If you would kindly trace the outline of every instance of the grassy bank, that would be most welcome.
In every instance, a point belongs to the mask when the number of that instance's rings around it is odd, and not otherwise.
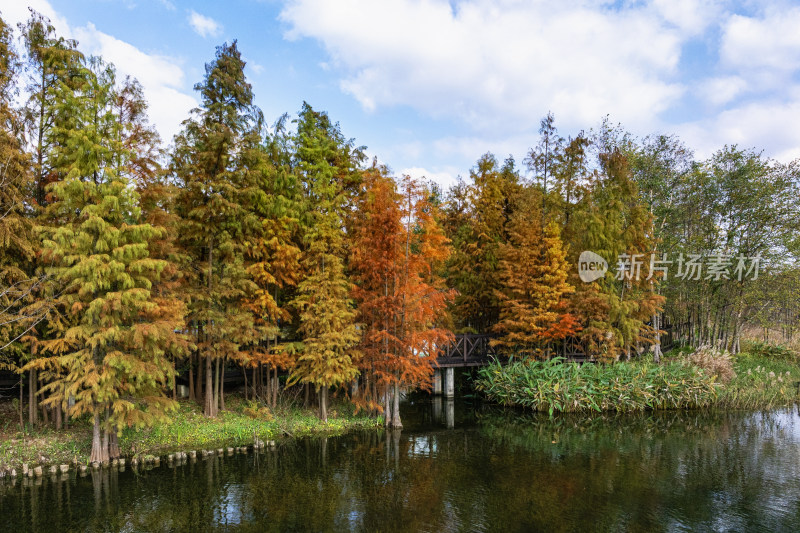
[[[170,423],[143,429],[128,429],[121,434],[119,442],[122,455],[128,457],[160,456],[172,452],[252,445],[256,437],[262,441],[314,435],[336,435],[352,429],[377,427],[379,422],[362,414],[354,415],[352,406],[342,403],[331,405],[328,423],[321,422],[312,410],[294,407],[280,407],[273,412],[265,408],[258,409],[236,397],[226,398],[228,408],[215,419],[204,418],[201,407],[191,401],[181,401],[178,409],[172,414]],[[78,420],[68,430],[56,431],[46,427],[23,433],[18,430],[18,417],[9,406],[0,412],[0,468],[20,468],[21,464],[38,465],[64,464],[77,460],[79,464],[88,464],[91,445],[91,428],[87,420]]]
[[[649,356],[630,362],[619,362],[612,365],[578,364],[563,363],[557,360],[545,362],[517,362],[503,366],[496,364],[482,368],[475,385],[490,401],[509,406],[519,406],[543,412],[619,411],[623,412],[664,409],[686,409],[716,407],[729,409],[748,408],[769,408],[792,404],[800,400],[800,361],[795,354],[787,350],[752,346],[748,351],[733,357],[692,357],[688,351],[677,351],[667,354],[660,364],[655,364]]]

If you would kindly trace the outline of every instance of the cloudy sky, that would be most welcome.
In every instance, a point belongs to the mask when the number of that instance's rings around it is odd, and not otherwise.
[[[501,160],[511,153],[519,162],[537,139],[540,118],[552,110],[562,136],[597,126],[605,115],[638,136],[656,133],[677,134],[703,158],[726,143],[756,148],[783,162],[800,157],[800,2],[781,2],[677,0],[628,1],[400,0],[234,0],[199,2],[172,0],[31,0],[27,4],[51,18],[61,34],[79,39],[83,52],[99,54],[142,82],[150,102],[152,120],[168,141],[196,102],[193,90],[218,44],[237,38],[259,106],[271,121],[285,112],[296,113],[304,100],[340,122],[344,135],[354,138],[398,174],[426,175],[446,185],[467,172],[481,154],[492,150]],[[0,15],[13,24],[28,18],[25,0],[0,0]]]

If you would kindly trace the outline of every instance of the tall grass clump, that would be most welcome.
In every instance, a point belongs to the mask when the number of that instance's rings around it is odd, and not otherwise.
[[[763,409],[791,405],[800,401],[800,367],[795,359],[780,350],[771,354],[745,352],[736,356],[734,360],[736,375],[720,392],[716,405],[723,408],[734,409]]]
[[[653,410],[709,407],[716,400],[719,386],[714,376],[693,365],[673,362],[658,365],[651,362],[618,362],[612,365],[567,363],[558,357],[547,361],[518,361],[503,365],[495,362],[480,369],[476,385],[491,401],[508,406],[520,406],[542,412],[614,411],[625,412]]]
[[[736,375],[734,368],[734,363],[730,353],[726,350],[722,350],[708,346],[702,346],[690,355],[688,359],[689,363],[699,368],[703,369],[706,375],[715,376],[718,382],[725,384],[729,383]]]

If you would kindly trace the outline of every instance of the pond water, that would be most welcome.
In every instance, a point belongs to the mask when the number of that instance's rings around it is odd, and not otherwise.
[[[403,404],[405,428],[402,432],[359,432],[337,437],[280,442],[276,449],[253,454],[218,457],[144,471],[97,472],[81,477],[72,472],[66,480],[0,485],[0,531],[592,531],[800,531],[800,416],[796,410],[765,412],[671,412],[642,415],[534,416],[462,403],[420,400]]]

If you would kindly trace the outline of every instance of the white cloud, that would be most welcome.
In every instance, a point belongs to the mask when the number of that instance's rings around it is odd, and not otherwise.
[[[688,35],[698,35],[708,28],[718,17],[722,9],[721,2],[716,0],[653,0],[653,7],[666,21],[672,24]]]
[[[705,158],[725,145],[736,144],[743,148],[766,149],[766,155],[784,162],[800,157],[800,130],[797,126],[800,122],[800,90],[796,90],[786,99],[765,100],[743,104],[723,111],[711,119],[680,125],[677,130],[681,137],[695,150],[698,157]]]
[[[290,26],[285,36],[289,39],[308,37],[319,40],[343,75],[341,89],[355,97],[366,110],[401,105],[412,106],[434,117],[455,118],[478,130],[526,131],[551,109],[563,126],[591,123],[608,112],[632,128],[650,122],[680,97],[685,88],[673,79],[678,64],[685,31],[666,19],[660,11],[649,6],[620,10],[590,1],[566,4],[513,1],[466,0],[453,9],[449,2],[404,0],[390,4],[365,0],[332,3],[322,0],[293,0],[286,5],[280,18]]]
[[[730,67],[745,69],[772,69],[780,71],[795,71],[800,69],[800,15],[800,6],[790,9],[770,10],[761,17],[751,17],[735,14],[730,17],[724,27],[720,52],[723,63]]]
[[[453,185],[457,182],[458,172],[452,167],[446,167],[442,169],[435,170],[431,170],[421,167],[409,167],[401,170],[398,174],[398,179],[404,175],[407,175],[414,179],[436,182],[442,189],[445,192]]]
[[[221,33],[222,27],[218,22],[211,18],[202,15],[193,10],[190,10],[189,15],[189,22],[194,31],[202,37],[216,37]]]
[[[250,71],[256,75],[262,74],[264,71],[264,66],[258,63],[249,57],[243,57],[244,62],[245,60],[246,68]]]
[[[735,76],[729,76],[710,78],[700,83],[699,88],[700,95],[707,101],[713,105],[720,106],[729,103],[741,94],[747,89],[747,82],[740,77]]]
[[[717,69],[721,75],[705,79],[698,84],[700,96],[713,105],[723,107],[714,115],[676,127],[699,157],[706,157],[726,144],[736,144],[746,148],[764,149],[767,156],[786,161],[800,156],[800,130],[796,127],[800,120],[800,85],[796,80],[800,64],[800,7],[769,8],[754,15],[728,14],[721,23],[720,60]]]
[[[461,132],[434,141],[419,155],[472,160],[490,149],[500,159],[511,152],[520,160],[533,142],[540,118],[552,110],[561,132],[574,132],[596,123],[605,115],[637,134],[679,129],[698,153],[709,153],[727,143],[764,148],[769,156],[786,157],[800,152],[800,99],[795,96],[800,87],[796,80],[800,71],[800,6],[784,3],[763,8],[757,3],[743,4],[725,0],[667,0],[539,2],[520,0],[399,0],[391,3],[360,0],[333,3],[322,0],[288,0],[279,16],[286,25],[285,39],[314,38],[325,50],[330,71],[339,78],[341,90],[355,98],[365,110],[410,107],[430,117],[461,126]],[[676,113],[701,117],[682,124]],[[702,52],[693,57],[681,55]]]

